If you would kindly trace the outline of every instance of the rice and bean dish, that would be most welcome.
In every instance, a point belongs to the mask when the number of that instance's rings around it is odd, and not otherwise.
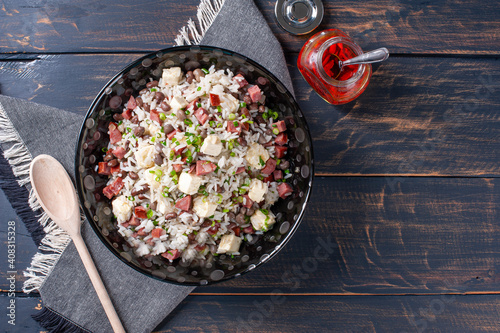
[[[199,68],[183,73],[180,67],[165,68],[159,81],[150,81],[137,97],[131,96],[121,113],[115,113],[108,127],[110,140],[103,162],[99,162],[98,173],[110,176],[102,194],[112,200],[112,210],[117,222],[118,231],[139,256],[149,258],[159,255],[171,261],[179,258],[183,261],[202,260],[209,254],[239,255],[240,244],[271,229],[276,220],[270,208],[276,201],[292,194],[293,190],[287,179],[291,176],[286,158],[288,140],[285,121],[278,119],[278,114],[264,105],[266,98],[260,88],[271,83],[261,76],[254,84],[249,84],[242,73],[235,75],[228,70],[216,70],[213,65],[210,69]]]

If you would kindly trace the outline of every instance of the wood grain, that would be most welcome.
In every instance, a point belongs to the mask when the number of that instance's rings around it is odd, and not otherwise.
[[[389,296],[373,297],[359,296],[325,297],[303,296],[258,296],[254,297],[222,296],[188,296],[154,331],[155,333],[166,332],[345,332],[498,332],[500,305],[496,296],[462,296],[437,295],[433,296]],[[39,298],[22,298],[16,299],[18,317],[16,322],[20,332],[42,332],[43,330],[29,315],[41,309],[41,302]],[[0,298],[0,306],[7,306],[8,298],[4,294]]]
[[[395,185],[394,191],[390,186],[392,179],[381,177],[317,177],[305,218],[296,234],[281,252],[266,265],[240,278],[211,286],[197,289],[196,293],[269,293],[277,289],[284,293],[357,294],[383,295],[388,294],[404,294],[500,292],[500,249],[498,245],[500,234],[497,209],[500,202],[500,179],[461,178],[405,178]],[[29,263],[30,254],[19,255],[19,266]],[[326,244],[333,243],[331,253],[316,247]],[[2,273],[0,289],[8,289]],[[2,272],[6,271],[4,264],[0,262]]]
[[[26,0],[3,0],[0,9],[0,52],[68,52],[133,51],[156,50],[172,44],[179,29],[186,24],[187,20],[196,16],[197,0],[157,2],[146,5],[131,0],[98,2],[89,0],[72,3],[61,0],[39,3]],[[365,50],[386,46],[391,52],[409,54],[429,53],[438,54],[468,54],[499,55],[499,20],[500,8],[495,0],[483,1],[461,0],[422,2],[404,0],[348,1],[324,1],[325,11],[323,23],[316,31],[329,28],[337,28],[345,31],[355,38]],[[287,52],[298,51],[310,35],[299,37],[287,33],[277,25],[274,15],[275,1],[257,0],[256,3]]]
[[[404,175],[429,176],[500,176],[498,153],[500,146],[500,66],[496,59],[453,59],[439,57],[425,58],[390,58],[384,65],[377,66],[368,89],[354,102],[341,106],[332,106],[324,102],[305,82],[294,65],[296,57],[290,54],[288,60],[298,101],[307,118],[313,137],[316,159],[316,170],[318,175]],[[84,114],[96,94],[110,77],[141,54],[77,54],[73,55],[21,55],[22,60],[0,62],[0,91],[5,95],[22,98]]]

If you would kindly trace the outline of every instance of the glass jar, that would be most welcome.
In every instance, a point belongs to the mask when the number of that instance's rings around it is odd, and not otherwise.
[[[344,66],[341,71],[338,66],[338,60],[344,61],[359,55],[363,53],[362,49],[345,33],[337,29],[328,29],[320,32],[311,37],[302,48],[300,52],[297,64],[302,76],[321,97],[330,104],[344,104],[354,100],[365,90],[369,82],[372,72],[372,68],[370,64]]]

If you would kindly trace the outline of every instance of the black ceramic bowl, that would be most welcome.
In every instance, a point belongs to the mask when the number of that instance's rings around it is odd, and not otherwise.
[[[250,271],[267,261],[277,253],[293,235],[301,220],[311,191],[313,172],[313,154],[310,134],[304,117],[293,97],[274,75],[255,62],[231,51],[205,46],[184,46],[170,48],[142,57],[125,68],[106,84],[93,102],[82,125],[77,145],[75,167],[77,191],[86,216],[94,230],[107,248],[126,264],[138,271],[154,278],[170,282],[187,285],[204,285],[233,278]],[[241,255],[233,257],[227,255],[209,256],[205,262],[182,263],[179,259],[171,263],[159,256],[152,261],[137,256],[117,232],[110,202],[101,192],[107,181],[107,177],[98,175],[95,167],[103,158],[103,150],[108,144],[107,126],[114,112],[121,112],[130,95],[137,96],[139,91],[143,89],[150,78],[157,80],[161,77],[163,67],[179,66],[186,71],[200,66],[207,68],[213,64],[218,69],[230,69],[234,73],[243,71],[248,82],[254,83],[259,76],[267,78],[271,83],[263,88],[266,98],[266,105],[279,113],[279,119],[286,119],[289,139],[289,146],[286,158],[290,161],[293,177],[287,181],[293,185],[294,193],[284,200],[280,199],[271,209],[276,216],[277,222],[271,230],[260,236],[253,239],[251,243],[243,242],[240,249]],[[108,103],[113,96],[121,96],[123,103],[119,108],[112,109]]]

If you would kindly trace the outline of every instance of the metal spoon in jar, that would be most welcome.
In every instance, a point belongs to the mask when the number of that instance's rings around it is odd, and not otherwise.
[[[343,61],[339,61],[338,65],[341,70],[343,66],[359,64],[366,64],[384,61],[389,57],[389,52],[387,48],[380,48],[375,50],[365,53],[353,58]]]
[[[80,208],[77,198],[75,189],[71,180],[62,165],[54,158],[48,155],[40,155],[32,160],[30,167],[30,180],[35,194],[44,210],[51,219],[62,229],[67,232],[72,239],[77,250],[85,267],[112,327],[114,332],[126,333],[115,310],[103,283],[85,244],[80,231],[81,227]]]

